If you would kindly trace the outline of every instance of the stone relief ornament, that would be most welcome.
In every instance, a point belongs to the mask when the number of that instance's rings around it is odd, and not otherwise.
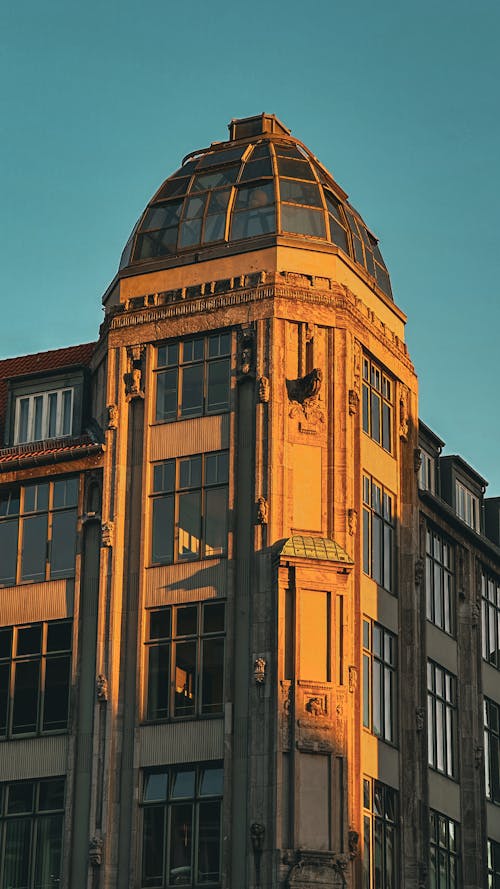
[[[362,354],[361,345],[355,339],[353,354],[353,389],[356,396],[357,396],[356,403],[358,403],[361,395],[361,376]]]
[[[354,859],[359,853],[359,833],[355,829],[351,828],[348,833],[348,838],[349,858]]]
[[[270,396],[270,384],[269,379],[265,376],[259,377],[258,390],[259,400],[263,403],[268,403]]]
[[[415,712],[416,728],[418,733],[424,731],[425,721],[425,709],[422,707],[418,707]]]
[[[257,657],[254,662],[254,679],[257,684],[261,685],[265,682],[266,676],[267,662],[264,657]]]
[[[301,849],[295,853],[295,860],[289,872],[287,880],[289,889],[303,889],[303,887],[316,885],[322,889],[328,887],[332,889],[343,889],[347,885],[344,874],[350,862],[350,856],[333,852],[312,852]]]
[[[103,673],[99,673],[96,679],[96,693],[98,701],[107,701],[108,697],[108,682],[106,677]]]
[[[265,833],[265,826],[262,824],[257,822],[253,822],[250,828],[250,833],[251,837],[252,847],[254,854],[262,851]]]
[[[286,381],[288,396],[292,406],[289,413],[290,418],[294,418],[302,415],[311,425],[315,426],[324,422],[324,414],[319,404],[319,393],[321,389],[323,377],[322,371],[318,368],[314,368],[311,372],[300,378]]]
[[[408,440],[409,420],[409,391],[407,387],[401,384],[400,389],[399,409],[400,407],[399,424],[399,436],[401,440],[405,442]]]
[[[417,558],[415,561],[415,582],[417,586],[420,586],[422,583],[424,575],[424,560],[421,558]]]
[[[118,406],[115,404],[107,404],[108,419],[108,423],[107,428],[110,429],[116,429],[118,425]]]
[[[88,853],[89,859],[90,864],[95,867],[100,866],[102,862],[103,844],[103,839],[97,836],[95,836],[90,839],[89,844],[89,849]]]
[[[306,711],[311,715],[315,717],[325,716],[326,714],[325,705],[324,700],[320,697],[310,697],[305,706]]]
[[[348,395],[349,415],[353,416],[357,414],[359,403],[359,395],[355,389],[350,389]]]
[[[102,522],[101,529],[101,536],[102,546],[109,547],[113,547],[114,531],[114,522],[110,521]]]
[[[240,378],[243,377],[253,376],[255,373],[255,332],[250,329],[240,332],[239,343],[237,365]]]
[[[422,463],[422,453],[420,448],[416,447],[414,450],[414,468],[415,474],[418,474],[420,471]]]
[[[262,496],[258,498],[257,505],[257,522],[260,524],[268,524],[268,504],[266,499]]]
[[[142,383],[142,362],[144,350],[144,345],[128,347],[127,352],[128,368],[125,377],[125,389],[127,400],[131,400],[138,397],[144,399],[144,393]]]
[[[478,769],[482,767],[484,759],[484,748],[481,746],[475,746],[475,765]]]
[[[358,518],[357,510],[351,507],[348,511],[348,533],[353,537],[356,533],[357,529],[357,516]]]
[[[353,693],[356,691],[358,682],[358,672],[356,666],[350,665],[348,669],[349,683],[349,693]]]

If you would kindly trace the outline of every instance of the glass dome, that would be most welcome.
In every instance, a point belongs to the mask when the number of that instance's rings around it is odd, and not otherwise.
[[[158,261],[212,248],[250,241],[263,245],[277,235],[333,243],[366,271],[384,293],[392,299],[389,276],[375,237],[347,201],[347,196],[305,146],[289,135],[289,131],[273,115],[263,115],[230,122],[231,139],[187,156],[179,169],[164,182],[152,199],[136,225],[122,254],[120,270],[132,266],[136,269],[145,263],[157,265]]]

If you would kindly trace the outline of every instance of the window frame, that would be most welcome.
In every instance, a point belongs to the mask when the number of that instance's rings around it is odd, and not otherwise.
[[[418,475],[418,486],[421,490],[428,491],[434,494],[435,493],[436,471],[436,459],[431,453],[424,448],[420,446],[420,454],[421,460]]]
[[[394,407],[395,381],[385,370],[382,366],[367,355],[363,353],[362,360],[362,428],[365,433],[388,453],[394,454]],[[376,414],[374,407],[378,403],[378,421],[373,421]]]
[[[400,866],[399,795],[397,790],[374,778],[364,776],[362,797],[363,801],[363,836],[362,883],[363,889],[397,889]],[[381,870],[376,874],[377,863],[376,858],[377,848],[382,852]],[[388,852],[392,848],[392,873],[388,874]],[[377,811],[377,805],[376,800],[382,800],[382,811]],[[393,817],[387,815],[392,809]],[[392,835],[392,847],[389,839]]]
[[[363,471],[362,482],[363,540],[363,572],[376,581],[378,585],[386,589],[389,593],[396,594],[395,563],[396,532],[395,519],[395,509],[396,497],[379,482],[367,473]],[[378,552],[379,572],[377,572],[373,556]]]
[[[457,516],[469,527],[478,533],[481,531],[481,525],[480,498],[465,484],[460,479],[455,478],[455,507]]]
[[[484,753],[485,775],[485,794],[488,801],[496,806],[500,806],[500,705],[496,702],[485,696],[483,702],[484,728]]]
[[[15,446],[40,441],[72,436],[73,432],[73,417],[75,397],[75,386],[64,386],[36,392],[16,395],[14,410],[14,437],[13,442]],[[20,432],[22,403],[28,401],[28,415],[26,421],[28,432],[28,437],[20,439]],[[50,401],[54,395],[56,399],[55,430],[51,435],[50,431]],[[36,436],[36,412],[35,401],[42,399],[42,411],[40,419],[41,435]],[[66,410],[64,395],[70,393],[69,406]],[[69,419],[69,430],[64,432],[65,419]]]
[[[233,366],[233,332],[231,327],[205,335],[199,335],[183,339],[170,340],[155,346],[155,366],[153,370],[155,380],[154,423],[159,424],[181,421],[197,417],[210,416],[231,411],[231,386]],[[201,402],[192,409],[183,408],[184,382],[189,373],[193,374],[195,368],[201,368]],[[210,407],[210,393],[212,368],[218,365],[227,365],[225,382],[227,399]],[[163,380],[167,381],[170,376],[176,383],[165,390],[171,393],[172,400],[175,391],[175,406],[170,410],[160,408],[160,398],[165,395]],[[188,348],[192,345],[194,351],[196,343],[202,343],[202,355],[191,358],[184,356],[189,355]],[[218,340],[219,344],[218,354],[210,355],[211,343]],[[166,355],[166,363],[160,363],[163,349]],[[170,361],[167,356],[170,350],[174,354]],[[227,348],[223,342],[224,338],[228,340]]]
[[[379,739],[397,748],[398,745],[398,637],[379,623],[363,616],[363,726]],[[377,694],[374,677],[376,668],[380,675]],[[376,646],[374,639],[376,633],[380,633],[380,645]]]
[[[455,572],[455,551],[454,544],[444,535],[431,525],[427,525],[425,531],[426,540],[425,557],[426,615],[428,621],[454,639],[456,636],[456,595]],[[436,557],[435,550],[436,544],[439,548],[439,552]],[[438,619],[441,612],[441,620]]]
[[[143,722],[148,724],[155,723],[175,722],[191,719],[220,718],[224,713],[226,637],[226,599],[212,599],[196,602],[148,609],[146,615],[146,637],[144,643],[144,671],[146,678],[144,686],[143,713]],[[176,713],[177,648],[188,643],[195,644],[195,669],[193,693],[193,713]],[[205,655],[209,642],[222,642],[222,681],[221,700],[217,709],[210,709],[204,705],[203,697],[205,690]],[[152,650],[167,649],[166,679],[167,691],[167,711],[165,715],[150,715],[153,705],[151,700],[153,696],[152,665],[153,659]],[[223,627],[212,631],[204,629],[206,609],[218,605],[224,608]],[[184,609],[197,609],[195,632],[186,633],[178,633],[178,615]],[[160,615],[168,618],[169,632],[161,636],[151,636],[151,623],[153,616]]]
[[[457,698],[458,686],[457,677],[439,664],[428,658],[427,663],[427,714],[428,764],[430,768],[456,781],[458,776],[458,705]],[[436,676],[440,677],[437,684]],[[438,683],[442,690],[438,690]]]
[[[487,843],[487,856],[488,878],[488,889],[500,889],[500,842],[488,838]]]
[[[39,839],[43,834],[40,830],[40,824],[49,819],[59,818],[60,822],[59,871],[59,882],[62,877],[64,854],[64,825],[66,786],[66,779],[63,775],[54,777],[34,779],[27,781],[13,781],[2,783],[0,787],[0,847],[3,853],[0,857],[0,884],[4,885],[7,860],[6,846],[8,825],[28,820],[29,850],[27,857],[27,889],[32,889],[40,883],[36,870],[40,850]],[[31,809],[20,812],[8,812],[9,801],[12,790],[18,790],[23,787],[27,788],[32,784],[32,798]],[[63,800],[61,805],[52,809],[41,807],[42,786],[56,783],[63,784]]]
[[[430,808],[429,813],[429,867],[430,877],[435,881],[431,884],[437,889],[457,889],[461,886],[460,861],[460,825],[452,819]],[[441,879],[441,869],[444,863],[446,870],[446,875],[443,883]]]
[[[496,670],[500,670],[500,581],[485,568],[481,567],[481,604],[482,626],[482,659]]]

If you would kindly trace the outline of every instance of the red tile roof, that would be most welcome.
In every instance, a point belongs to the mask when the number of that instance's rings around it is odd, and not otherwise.
[[[59,369],[89,365],[96,344],[94,342],[64,348],[6,359],[0,361],[0,433],[3,433],[3,429],[7,404],[8,380],[20,376],[35,376],[42,373]]]
[[[0,474],[31,465],[45,465],[66,460],[70,460],[99,453],[103,450],[103,445],[94,440],[89,434],[41,441],[35,443],[0,449]]]

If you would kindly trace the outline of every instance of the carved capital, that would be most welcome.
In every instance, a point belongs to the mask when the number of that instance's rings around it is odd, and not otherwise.
[[[257,685],[261,685],[265,683],[266,678],[267,662],[265,658],[260,656],[255,659],[254,664],[254,679]]]
[[[268,377],[263,376],[259,378],[258,385],[258,393],[260,402],[264,403],[268,403],[270,398],[270,383]]]
[[[91,838],[89,842],[89,846],[88,855],[90,864],[94,867],[100,866],[102,862],[103,845],[103,841],[101,837],[96,835]]]
[[[359,853],[359,834],[354,828],[350,828],[348,834],[348,838],[349,858],[354,859]]]

